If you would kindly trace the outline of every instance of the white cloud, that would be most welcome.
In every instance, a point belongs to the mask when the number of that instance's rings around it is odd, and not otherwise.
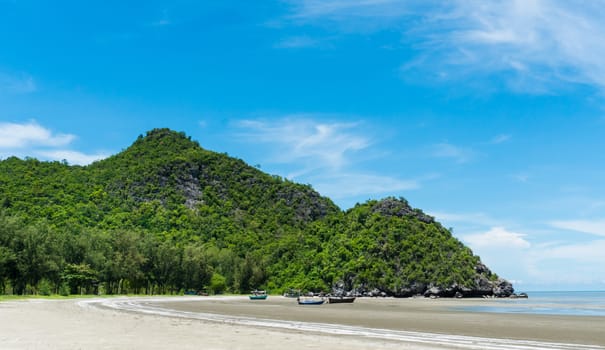
[[[479,7],[476,3],[458,2],[455,9],[457,27],[447,39],[446,46],[458,47],[472,53],[472,59],[461,59],[460,64],[475,65],[486,71],[521,71],[523,77],[532,76],[531,83],[567,82],[592,84],[605,89],[605,62],[601,59],[605,53],[605,43],[601,39],[605,34],[605,24],[603,20],[605,1],[586,2],[581,5],[563,1],[518,0],[482,3]]]
[[[524,92],[545,93],[557,88],[560,84],[573,83],[587,84],[605,91],[605,43],[602,39],[605,35],[605,0],[584,1],[580,2],[535,0],[491,1],[482,2],[458,0],[445,2],[435,1],[392,0],[302,0],[290,1],[294,12],[291,17],[296,21],[321,25],[328,21],[331,27],[342,32],[393,29],[401,31],[404,44],[410,44],[418,53],[415,59],[401,64],[405,72],[420,71],[422,79],[426,80],[431,71],[436,80],[466,79],[470,76],[498,75],[510,89]]]
[[[48,151],[39,151],[36,153],[46,159],[59,161],[66,160],[69,164],[80,165],[86,165],[98,160],[106,158],[110,155],[106,154],[85,154],[80,152],[69,150],[52,150]]]
[[[561,245],[545,248],[534,257],[540,260],[554,259],[568,261],[572,260],[580,262],[589,262],[600,263],[600,266],[605,266],[605,256],[602,251],[605,251],[605,240],[598,240],[594,241]]]
[[[248,142],[267,143],[273,151],[269,156],[268,163],[285,164],[292,170],[286,177],[293,180],[311,183],[320,193],[335,199],[356,201],[353,197],[376,196],[420,188],[420,181],[358,172],[354,169],[357,164],[372,157],[370,148],[374,141],[367,134],[371,132],[364,122],[341,122],[319,121],[309,115],[297,115],[277,120],[247,120],[238,122],[237,126],[246,131],[241,135]]]
[[[564,221],[554,221],[550,222],[550,225],[556,228],[569,230],[591,234],[601,236],[605,236],[605,220],[568,220]]]
[[[277,121],[247,120],[239,122],[239,126],[248,130],[247,137],[256,141],[276,144],[279,151],[274,161],[283,162],[289,162],[305,160],[310,162],[311,167],[321,167],[340,168],[348,163],[347,153],[359,151],[368,147],[370,143],[369,139],[355,132],[360,123],[318,122],[302,116],[288,118]]]
[[[25,157],[32,157],[44,160],[55,160],[60,161],[65,160],[71,164],[85,165],[107,157],[107,154],[87,154],[66,148],[76,139],[76,135],[68,134],[55,133],[47,128],[40,125],[34,121],[24,123],[14,123],[0,122],[0,157],[5,158],[10,156]]]
[[[479,233],[471,234],[458,234],[457,237],[470,247],[492,271],[505,278],[511,280],[528,280],[527,271],[527,257],[534,248],[530,242],[525,239],[526,235],[522,233],[510,231],[502,226],[494,226],[487,230]]]
[[[465,223],[474,225],[491,226],[502,225],[498,221],[492,218],[488,215],[484,213],[476,212],[478,213],[458,213],[436,212],[430,212],[429,215],[433,216],[439,221],[446,222],[450,222]]]
[[[48,129],[41,126],[35,122],[30,122],[25,124],[9,123],[0,123],[0,148],[11,149],[33,146],[63,146],[69,144],[74,140],[75,136],[68,134],[54,134]]]
[[[547,241],[537,242],[538,237],[533,237],[531,244],[527,239],[527,234],[511,231],[499,225],[481,233],[463,235],[458,237],[471,247],[474,253],[480,256],[483,262],[502,277],[516,281],[515,286],[516,290],[523,289],[543,290],[558,289],[575,289],[573,290],[595,289],[605,277],[605,255],[601,253],[605,250],[605,239],[581,242],[568,241]],[[550,236],[556,233],[550,232]]]
[[[502,227],[494,227],[484,233],[467,235],[463,236],[463,240],[468,241],[472,248],[476,247],[480,248],[484,247],[521,248],[528,248],[532,245],[528,241],[523,238],[527,235],[510,231],[509,231]]]
[[[526,267],[529,279],[537,286],[554,286],[558,288],[573,288],[577,290],[598,288],[605,275],[605,257],[602,253],[605,249],[605,239],[580,243],[566,243],[546,244],[534,247],[522,260]]]
[[[559,289],[595,289],[605,276],[605,257],[602,253],[605,249],[605,240],[601,239],[589,241],[578,242],[576,237],[566,237],[559,232],[537,228],[531,229],[531,243],[524,231],[529,230],[513,231],[505,228],[507,224],[499,224],[482,213],[459,214],[430,212],[439,221],[443,220],[491,227],[478,233],[458,234],[456,236],[471,247],[474,253],[480,256],[483,262],[495,272],[507,279],[516,281],[515,288],[540,290]],[[605,222],[595,222],[595,226],[588,225],[584,222],[566,222],[558,226],[572,227],[588,231]]]

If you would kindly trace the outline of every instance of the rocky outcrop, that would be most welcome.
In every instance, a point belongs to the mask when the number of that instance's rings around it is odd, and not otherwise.
[[[377,202],[372,208],[372,213],[378,213],[384,216],[394,216],[399,217],[410,216],[416,218],[420,221],[426,223],[430,223],[434,222],[434,218],[426,214],[421,210],[416,208],[412,208],[407,201],[403,198],[388,197]]]
[[[504,279],[500,278],[498,280],[494,282],[495,285],[493,289],[493,295],[497,297],[508,297],[514,294],[514,289],[511,283]]]
[[[508,297],[514,294],[514,290],[511,283],[504,279],[499,278],[493,282],[483,278],[478,278],[478,284],[473,287],[460,286],[455,284],[444,288],[437,286],[430,286],[421,294],[426,297],[502,297]]]
[[[346,283],[340,282],[333,287],[333,293],[340,295],[373,296],[412,297],[418,296],[431,297],[463,298],[482,297],[494,297],[501,298],[514,296],[514,289],[512,284],[508,281],[495,275],[483,264],[479,263],[475,268],[476,274],[474,281],[474,285],[470,286],[459,285],[455,283],[449,286],[441,286],[416,282],[408,286],[403,286],[396,289],[385,288],[380,286],[370,289],[366,289],[362,286],[353,290],[347,290]]]

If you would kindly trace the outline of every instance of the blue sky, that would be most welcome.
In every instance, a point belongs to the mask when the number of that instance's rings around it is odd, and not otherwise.
[[[208,3],[192,1],[70,1],[49,2],[0,0],[0,159],[13,155],[86,164],[124,150],[142,133],[159,126],[186,132],[205,148],[235,156],[268,172],[310,185],[345,209],[367,200],[399,195],[438,219],[500,275],[513,281],[517,290],[605,290],[605,59],[605,1],[461,1],[339,0],[225,1]]]

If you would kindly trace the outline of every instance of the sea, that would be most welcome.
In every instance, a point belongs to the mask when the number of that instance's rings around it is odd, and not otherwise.
[[[605,291],[538,291],[526,293],[530,296],[526,299],[490,299],[494,301],[481,305],[466,306],[462,308],[467,311],[484,312],[531,314],[581,316],[601,316],[605,317]]]

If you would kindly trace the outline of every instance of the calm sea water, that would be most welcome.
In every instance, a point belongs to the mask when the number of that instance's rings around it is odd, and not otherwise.
[[[530,314],[563,315],[590,316],[605,316],[605,291],[567,292],[528,292],[529,299],[492,299],[485,305],[480,305],[464,307],[464,310],[480,312],[523,313]]]

